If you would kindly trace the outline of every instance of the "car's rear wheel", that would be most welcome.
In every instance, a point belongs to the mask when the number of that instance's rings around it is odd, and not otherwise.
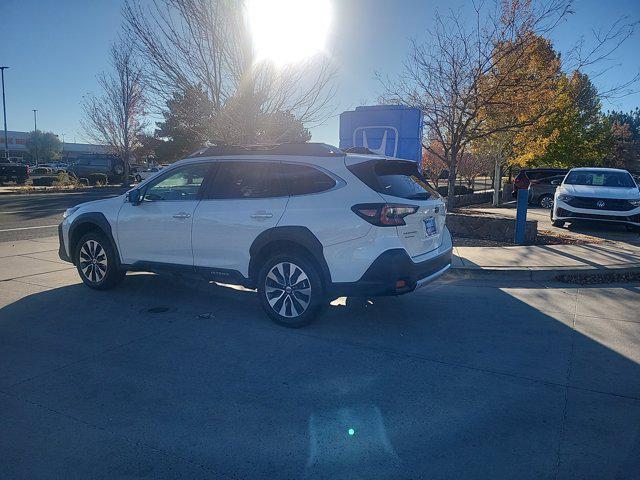
[[[314,319],[325,298],[324,290],[320,276],[315,265],[303,256],[294,254],[280,254],[272,257],[263,265],[258,276],[258,291],[262,305],[268,315],[274,322],[286,327],[297,328],[307,325]]]
[[[124,277],[126,272],[120,269],[117,260],[115,251],[111,243],[103,233],[94,231],[86,234],[78,241],[75,256],[75,263],[79,274],[84,284],[95,289],[103,290],[111,288],[117,285]]]
[[[542,195],[539,199],[539,203],[541,207],[548,209],[554,208],[553,207],[554,203],[554,199],[552,195]]]

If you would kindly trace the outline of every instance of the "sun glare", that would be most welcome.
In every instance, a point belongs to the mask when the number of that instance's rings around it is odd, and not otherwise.
[[[248,0],[247,5],[247,13],[258,60],[270,60],[279,65],[301,61],[323,50],[326,42],[331,20],[331,5],[330,0]]]

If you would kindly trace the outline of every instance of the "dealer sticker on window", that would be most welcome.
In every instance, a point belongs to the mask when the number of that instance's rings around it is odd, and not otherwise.
[[[426,232],[426,237],[432,236],[437,234],[437,228],[436,221],[435,217],[430,217],[424,220]]]

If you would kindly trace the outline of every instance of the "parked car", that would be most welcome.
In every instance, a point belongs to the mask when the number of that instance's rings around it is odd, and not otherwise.
[[[557,175],[537,180],[530,180],[528,191],[529,197],[529,203],[539,205],[544,208],[551,209],[553,206],[555,190],[562,182],[564,175]]]
[[[567,169],[543,168],[538,168],[534,169],[527,169],[521,170],[515,178],[514,181],[512,194],[513,198],[517,198],[517,191],[520,189],[528,189],[531,180],[538,180],[558,175],[566,175],[569,170]]]
[[[79,178],[85,178],[93,174],[106,174],[109,181],[116,181],[121,179],[124,169],[124,165],[118,156],[113,155],[95,154],[81,156],[75,163],[69,166],[67,170]]]
[[[30,175],[30,169],[29,165],[16,163],[10,161],[5,158],[0,158],[0,182],[14,181],[18,184],[24,184]]]
[[[138,171],[135,175],[134,177],[136,181],[136,182],[140,182],[154,175],[161,170],[162,170],[163,167],[159,166],[155,167],[152,167],[145,170]]]
[[[628,171],[619,169],[597,168],[575,168],[570,171],[555,192],[554,206],[551,211],[551,219],[555,227],[562,227],[567,222],[577,222],[587,220],[623,224],[630,230],[640,228],[640,189]]]
[[[452,246],[450,233],[445,225],[445,207],[442,197],[429,186],[414,162],[368,155],[348,154],[326,144],[285,144],[268,149],[257,147],[213,147],[200,150],[190,158],[173,164],[120,197],[82,204],[66,211],[59,229],[61,259],[75,263],[82,281],[91,288],[108,289],[122,280],[126,271],[173,271],[201,275],[204,279],[256,288],[264,310],[276,323],[295,328],[310,322],[327,298],[344,295],[396,295],[408,293],[442,275],[450,267]]]

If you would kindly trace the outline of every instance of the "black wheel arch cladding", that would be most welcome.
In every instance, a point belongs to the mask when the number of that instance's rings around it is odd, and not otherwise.
[[[321,277],[327,285],[331,282],[331,275],[323,253],[323,246],[317,238],[307,227],[297,226],[282,226],[268,229],[257,236],[250,248],[249,276],[251,280],[255,280],[262,265],[261,264],[265,259],[263,253],[269,251],[269,247],[280,242],[284,242],[297,245],[310,254],[312,260],[319,265]]]
[[[105,235],[110,243],[114,251],[117,263],[120,265],[121,261],[116,243],[113,237],[111,226],[103,213],[97,212],[89,212],[80,215],[71,223],[69,230],[69,248],[72,259],[79,240],[86,233],[96,230]]]

